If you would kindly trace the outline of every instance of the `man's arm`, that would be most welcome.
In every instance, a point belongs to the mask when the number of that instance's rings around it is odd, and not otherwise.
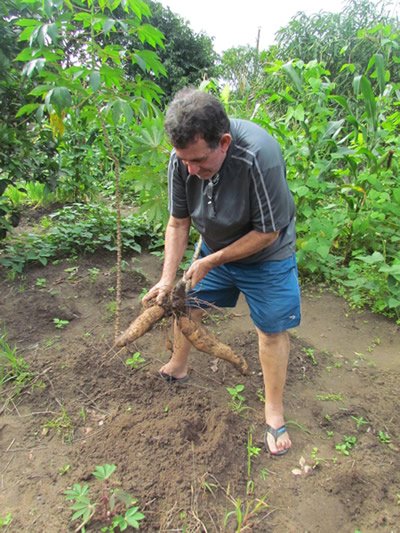
[[[248,233],[233,243],[222,249],[194,262],[188,270],[186,274],[186,278],[191,279],[191,286],[193,287],[213,268],[229,262],[236,261],[244,258],[256,253],[261,250],[271,245],[278,237],[280,231],[264,233],[253,230]]]
[[[143,299],[143,304],[151,299],[156,297],[157,303],[161,303],[165,296],[170,292],[173,287],[177,271],[187,246],[190,226],[190,217],[180,219],[175,217],[171,216],[167,225],[165,236],[165,250],[164,263],[161,277],[159,282],[147,293]]]

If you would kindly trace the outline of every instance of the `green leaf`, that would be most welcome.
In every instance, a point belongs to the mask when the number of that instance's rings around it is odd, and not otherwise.
[[[143,16],[147,16],[147,17],[151,15],[151,11],[148,5],[142,0],[127,0],[126,4],[129,8],[131,10],[135,13],[137,17],[141,20]]]
[[[104,23],[103,26],[103,33],[105,34],[109,33],[111,29],[115,26],[116,21],[114,19],[108,18],[107,18]]]
[[[374,252],[372,255],[368,256],[357,256],[356,259],[370,265],[385,262],[385,259],[383,255],[379,252]]]
[[[98,71],[92,71],[90,74],[89,80],[89,84],[93,91],[95,92],[100,88],[101,82],[100,72]]]
[[[48,107],[50,103],[54,107],[58,114],[60,115],[62,111],[72,105],[72,100],[70,92],[66,87],[56,87],[48,92],[45,99],[45,102]]]
[[[42,70],[46,62],[44,58],[39,58],[28,62],[24,67],[22,71],[22,74],[28,76],[26,77],[30,77],[36,69],[39,73]]]
[[[21,107],[16,115],[16,118],[19,118],[21,116],[30,114],[39,107],[39,104],[33,103],[31,104],[27,104]]]
[[[158,56],[155,52],[148,50],[137,50],[133,56],[139,66],[146,72],[153,72],[155,76],[161,75],[166,76],[167,74],[166,70],[160,60]]]
[[[299,75],[293,66],[293,62],[288,62],[282,67],[285,72],[293,82],[296,89],[299,93],[303,93],[303,83]]]
[[[136,29],[138,37],[143,44],[147,43],[154,48],[158,46],[164,48],[163,39],[164,41],[164,36],[162,32],[153,26],[149,24],[143,24]]]
[[[95,477],[100,480],[104,480],[110,477],[112,474],[116,469],[116,465],[112,464],[104,464],[106,465],[96,466],[95,470],[93,473],[94,477]]]
[[[384,93],[386,84],[385,62],[382,54],[376,54],[374,55],[375,59],[375,65],[377,78],[381,96]]]

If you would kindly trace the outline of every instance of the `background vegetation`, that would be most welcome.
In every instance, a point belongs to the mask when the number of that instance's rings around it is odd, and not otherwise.
[[[0,104],[3,110],[0,125],[0,209],[1,263],[11,275],[21,272],[29,261],[45,263],[61,254],[93,251],[99,247],[114,248],[115,215],[104,205],[114,201],[120,185],[124,212],[129,217],[124,226],[125,248],[139,251],[142,244],[162,247],[162,228],[166,218],[166,167],[170,148],[163,132],[163,111],[174,91],[187,84],[196,84],[219,95],[232,115],[256,121],[276,137],[281,144],[287,162],[289,183],[296,199],[298,211],[298,256],[302,275],[316,281],[326,281],[349,298],[356,306],[368,305],[375,311],[400,318],[400,199],[399,168],[400,36],[398,19],[390,15],[390,3],[375,4],[367,0],[350,0],[341,14],[319,13],[310,17],[300,12],[277,34],[277,44],[263,51],[243,46],[227,50],[218,58],[209,37],[195,34],[182,19],[157,2],[138,0],[4,0],[1,5],[0,38]],[[20,224],[21,215],[32,212],[32,207],[54,213],[28,234]]]

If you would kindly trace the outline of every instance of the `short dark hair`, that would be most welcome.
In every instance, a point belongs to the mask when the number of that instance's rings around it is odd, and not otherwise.
[[[230,124],[229,119],[223,106],[219,100],[211,94],[192,88],[184,88],[176,94],[168,109],[166,114],[165,127],[167,133],[174,147],[179,148],[185,148],[199,137],[204,138],[210,148],[216,148],[223,134],[230,132]]]

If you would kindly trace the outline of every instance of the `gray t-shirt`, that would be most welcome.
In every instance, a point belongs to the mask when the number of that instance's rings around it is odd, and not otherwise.
[[[252,122],[238,119],[230,119],[232,142],[213,188],[211,201],[210,196],[209,180],[203,180],[194,175],[189,175],[186,167],[172,150],[168,171],[169,189],[169,210],[171,215],[177,218],[191,217],[192,223],[202,236],[205,243],[213,251],[217,251],[236,241],[252,230],[266,233],[280,230],[279,237],[272,245],[240,261],[242,263],[253,263],[268,260],[279,260],[291,256],[295,248],[295,205],[286,180],[286,168],[278,142],[259,126]]]

